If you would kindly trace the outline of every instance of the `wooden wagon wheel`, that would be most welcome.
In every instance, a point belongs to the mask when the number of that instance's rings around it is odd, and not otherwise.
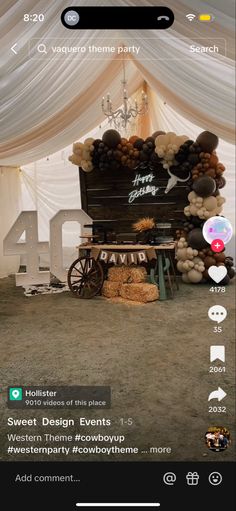
[[[88,299],[92,298],[99,293],[102,287],[104,278],[102,265],[92,257],[87,256],[83,256],[74,261],[70,267],[68,271],[68,285],[70,289],[77,298],[81,298]]]

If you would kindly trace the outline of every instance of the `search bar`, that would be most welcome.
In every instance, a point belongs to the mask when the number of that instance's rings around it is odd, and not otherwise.
[[[186,38],[179,38],[178,42],[181,46],[181,51],[174,54],[170,51],[174,40],[171,36],[162,35],[161,37],[139,38],[140,37],[126,38],[125,43],[121,43],[120,39],[108,37],[106,38],[96,38],[95,43],[78,42],[78,38],[68,38],[64,39],[58,38],[42,38],[44,39],[32,38],[29,42],[29,56],[35,58],[51,59],[60,58],[81,58],[85,57],[91,60],[107,60],[118,58],[128,59],[132,56],[141,60],[182,60],[186,58],[191,58],[207,54],[212,55],[216,52],[226,56],[226,43],[224,38],[196,38],[193,43],[187,42]],[[158,51],[147,51],[148,42],[154,40]]]

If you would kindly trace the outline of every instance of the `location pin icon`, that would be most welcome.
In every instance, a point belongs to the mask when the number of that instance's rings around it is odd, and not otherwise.
[[[16,389],[12,391],[12,394],[15,399],[17,399],[18,398],[20,393],[18,392],[20,391]]]

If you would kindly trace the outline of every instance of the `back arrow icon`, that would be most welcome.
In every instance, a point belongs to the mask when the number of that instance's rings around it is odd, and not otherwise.
[[[17,51],[15,51],[15,46],[16,48],[17,44],[16,42],[11,48],[11,51],[15,54],[17,54]]]
[[[209,401],[213,399],[218,399],[218,401],[219,401],[223,400],[224,396],[225,398],[227,394],[219,387],[218,386],[218,390],[214,391],[209,394],[208,401]]]

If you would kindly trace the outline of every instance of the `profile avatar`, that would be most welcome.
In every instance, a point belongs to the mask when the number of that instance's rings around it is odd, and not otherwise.
[[[231,443],[230,438],[230,433],[227,428],[219,426],[213,426],[208,428],[208,430],[205,435],[205,442],[208,448],[212,451],[218,452],[226,450],[230,444]]]

